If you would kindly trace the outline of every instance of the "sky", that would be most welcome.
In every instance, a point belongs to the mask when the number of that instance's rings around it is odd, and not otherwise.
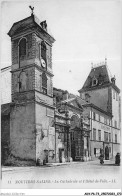
[[[51,0],[29,1],[3,1],[1,4],[1,68],[11,65],[11,42],[10,38],[7,34],[14,22],[16,22],[30,16],[31,12],[28,5],[34,6],[34,13],[41,21],[46,20],[48,26],[48,30],[55,39],[56,40],[53,46],[53,71],[54,75],[53,80],[53,86],[60,89],[67,90],[72,93],[77,94],[79,89],[81,89],[91,69],[91,62],[95,65],[105,61],[105,56],[107,59],[107,64],[112,76],[116,75],[116,83],[120,89],[121,87],[121,33],[122,35],[121,28],[121,1],[119,0],[60,0]]]

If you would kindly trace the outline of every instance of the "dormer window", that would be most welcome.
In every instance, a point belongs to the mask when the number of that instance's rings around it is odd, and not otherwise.
[[[99,85],[102,85],[103,81],[103,77],[100,73],[99,76],[99,80],[98,78],[99,82]]]
[[[96,86],[98,82],[98,80],[94,77],[92,81],[92,86]]]

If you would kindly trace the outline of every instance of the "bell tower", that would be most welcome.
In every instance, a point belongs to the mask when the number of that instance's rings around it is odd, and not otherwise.
[[[12,80],[12,103],[11,110],[10,139],[11,153],[14,157],[18,157],[22,160],[31,161],[34,166],[39,158],[41,161],[54,162],[53,157],[55,149],[53,144],[54,142],[49,140],[50,134],[51,136],[51,140],[54,140],[54,129],[52,126],[54,118],[53,93],[53,84],[52,77],[53,79],[52,64],[52,45],[55,40],[47,31],[47,25],[46,21],[41,21],[35,16],[33,12],[34,8],[30,7],[32,11],[31,16],[15,23],[13,25],[8,33],[11,38],[12,48],[12,64],[11,68]],[[52,153],[52,157],[48,155]],[[48,144],[52,142],[52,145]],[[50,128],[53,132],[51,133]]]

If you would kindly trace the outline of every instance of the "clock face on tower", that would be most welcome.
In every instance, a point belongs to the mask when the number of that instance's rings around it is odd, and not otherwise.
[[[44,68],[46,68],[46,63],[44,59],[42,57],[41,62],[41,66]]]

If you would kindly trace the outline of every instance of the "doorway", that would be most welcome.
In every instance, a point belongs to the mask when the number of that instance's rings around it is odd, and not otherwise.
[[[60,148],[59,149],[59,162],[62,163],[62,159],[64,156],[64,149]]]
[[[44,157],[45,155],[44,162],[47,163],[48,163],[48,150],[44,150]]]
[[[71,145],[71,156],[73,160],[74,162],[75,160],[76,153],[75,146],[75,142],[72,142]]]
[[[107,145],[105,148],[105,160],[109,160],[109,149]]]

